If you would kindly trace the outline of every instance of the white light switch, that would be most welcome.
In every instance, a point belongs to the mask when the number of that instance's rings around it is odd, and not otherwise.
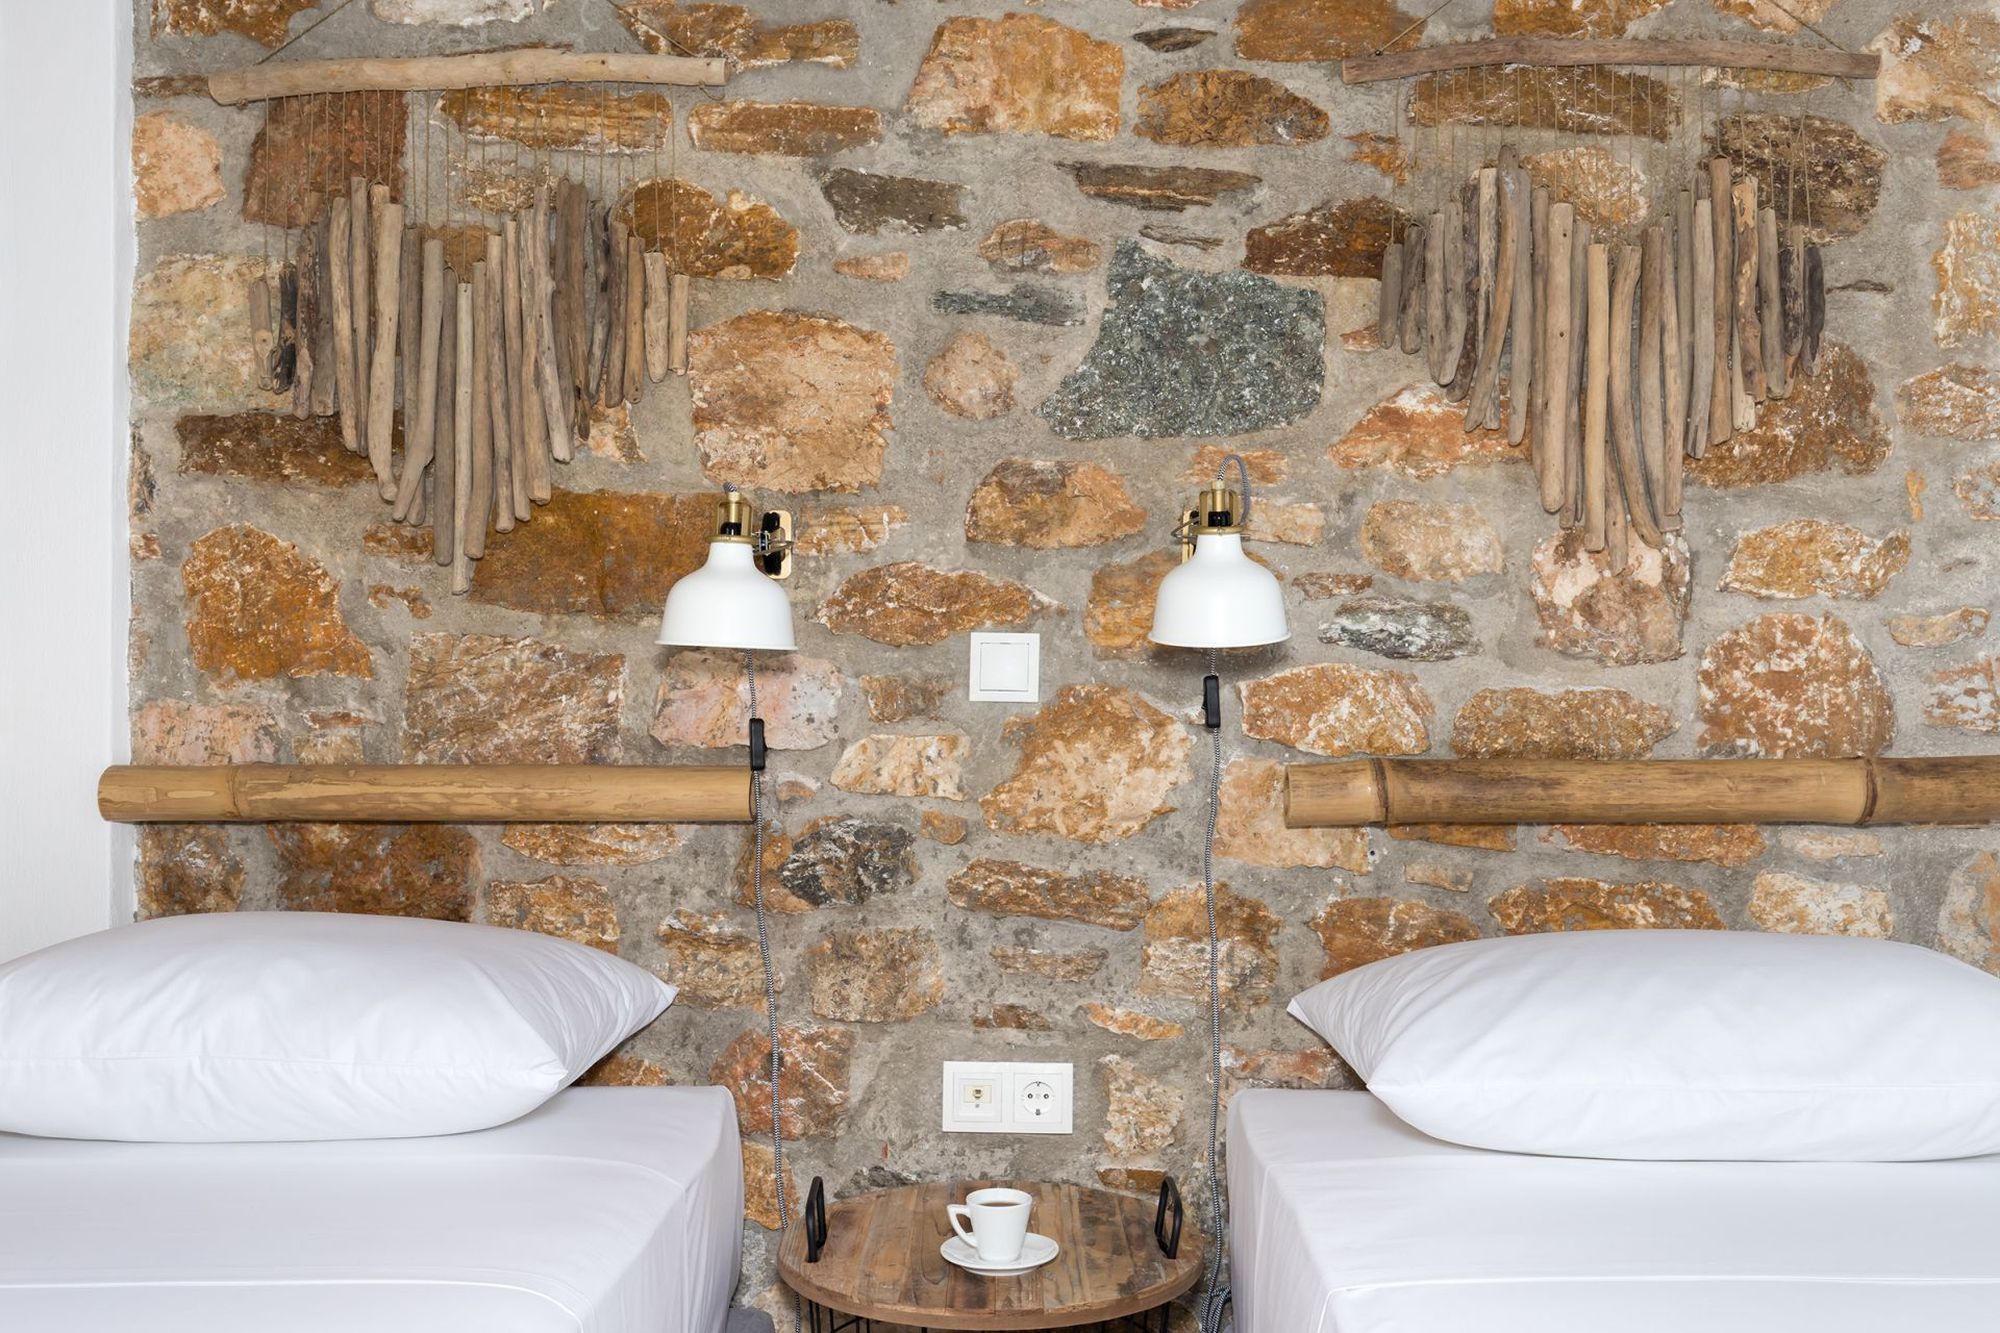
[[[975,701],[1039,702],[1039,633],[996,633],[976,632],[970,635],[969,698]]]

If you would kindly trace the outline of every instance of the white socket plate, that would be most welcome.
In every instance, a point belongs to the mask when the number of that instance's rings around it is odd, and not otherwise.
[[[941,1069],[941,1128],[946,1132],[1018,1135],[1072,1133],[1074,1075],[1071,1063],[1045,1063],[982,1061],[944,1061]],[[981,1091],[976,1103],[965,1093],[974,1086]]]
[[[1039,633],[1009,633],[975,632],[970,635],[969,678],[969,698],[974,701],[1039,702],[1039,657],[1040,637]]]

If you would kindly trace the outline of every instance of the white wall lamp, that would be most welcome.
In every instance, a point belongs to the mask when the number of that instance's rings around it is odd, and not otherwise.
[[[1242,545],[1250,514],[1250,480],[1246,461],[1234,452],[1224,459],[1213,485],[1202,490],[1174,533],[1182,548],[1183,563],[1165,576],[1158,591],[1149,639],[1163,646],[1206,649],[1209,666],[1203,682],[1203,724],[1210,736],[1211,759],[1201,861],[1207,923],[1211,1100],[1206,1163],[1209,1243],[1208,1272],[1198,1311],[1203,1333],[1219,1331],[1230,1294],[1225,1275],[1227,1219],[1219,1166],[1222,1060],[1221,1006],[1214,859],[1222,764],[1219,654],[1222,649],[1259,647],[1283,642],[1291,637],[1281,587],[1274,573],[1251,559]],[[1223,477],[1232,462],[1239,473],[1241,489],[1224,484]]]

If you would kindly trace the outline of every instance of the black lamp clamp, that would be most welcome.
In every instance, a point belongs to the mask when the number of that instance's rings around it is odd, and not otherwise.
[[[752,545],[756,565],[766,576],[781,582],[789,579],[792,565],[791,554],[795,544],[793,515],[788,510],[776,509],[757,514],[747,498],[732,484],[727,484],[718,507],[715,535],[717,539]]]

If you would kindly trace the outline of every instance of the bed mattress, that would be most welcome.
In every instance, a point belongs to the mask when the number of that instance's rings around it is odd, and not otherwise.
[[[1892,1328],[1954,1333],[1995,1329],[2000,1287],[2000,1157],[1900,1164],[1636,1162],[1533,1157],[1446,1145],[1409,1128],[1364,1092],[1250,1090],[1231,1103],[1228,1143],[1234,1306],[1239,1333],[1730,1333],[1809,1328],[1815,1333],[1875,1333]]]
[[[0,1136],[0,1328],[14,1333],[540,1333],[717,1333],[737,1279],[743,1195],[734,1103],[717,1088],[568,1089],[523,1119],[488,1131],[436,1138],[284,1144],[138,1144]]]

